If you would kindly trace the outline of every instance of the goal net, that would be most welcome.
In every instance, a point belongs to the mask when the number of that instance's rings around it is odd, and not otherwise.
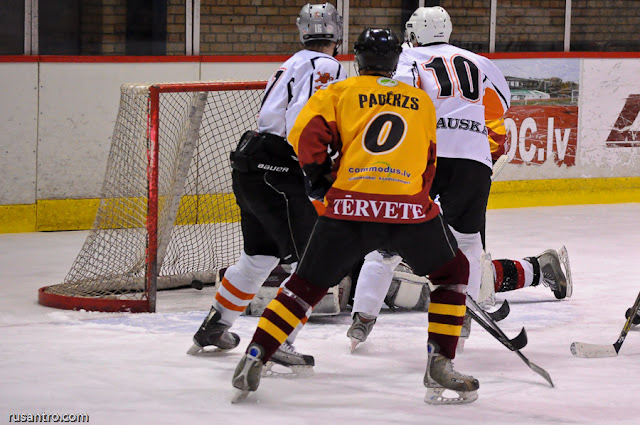
[[[193,82],[195,83],[127,84],[121,87],[120,105],[115,125],[99,207],[92,229],[63,282],[39,289],[39,303],[47,306],[77,310],[155,312],[155,291],[191,285],[193,281],[214,282],[219,270],[236,262],[242,249],[239,211],[232,192],[229,154],[245,131],[255,129],[257,116],[266,82]]]

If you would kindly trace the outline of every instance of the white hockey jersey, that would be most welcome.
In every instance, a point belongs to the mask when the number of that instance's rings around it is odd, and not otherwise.
[[[490,147],[488,136],[496,134],[486,124],[491,122],[503,129],[496,132],[504,135],[503,117],[510,105],[510,90],[502,73],[489,59],[469,51],[447,44],[437,44],[403,49],[394,78],[425,90],[433,101],[436,109],[437,127],[437,157],[472,159],[492,167],[492,157],[491,152],[497,149]]]
[[[314,92],[324,85],[332,82],[342,80],[347,77],[346,72],[341,64],[333,56],[310,50],[301,50],[284,62],[281,66],[271,77],[266,88],[258,118],[258,131],[270,133],[285,138],[292,127],[301,109]]]

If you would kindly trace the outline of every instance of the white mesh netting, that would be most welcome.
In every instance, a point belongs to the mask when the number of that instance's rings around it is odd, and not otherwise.
[[[165,289],[188,285],[194,280],[212,283],[218,270],[236,262],[242,248],[239,214],[232,191],[229,153],[245,130],[254,129],[263,91],[263,83],[252,83],[245,88],[222,83],[185,83],[170,86],[169,92],[160,92],[158,139],[159,150],[158,171],[158,230],[157,234],[158,272],[157,289]],[[147,212],[149,161],[150,85],[122,85],[120,106],[115,126],[98,212],[92,229],[63,283],[40,289],[43,293],[61,297],[142,300],[148,298],[145,281],[147,262]],[[66,308],[77,308],[72,300]]]

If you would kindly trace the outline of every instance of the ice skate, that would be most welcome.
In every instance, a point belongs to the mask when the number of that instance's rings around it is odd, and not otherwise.
[[[429,342],[428,347],[428,356],[427,367],[424,378],[424,384],[427,388],[427,392],[424,399],[427,404],[460,404],[469,403],[475,401],[478,397],[477,391],[479,387],[479,381],[471,376],[461,374],[453,369],[453,364],[451,360],[439,354],[437,344]],[[459,397],[448,397],[443,393],[447,390],[451,390],[457,393]]]
[[[376,317],[366,313],[355,313],[353,317],[353,322],[346,335],[351,339],[351,352],[353,352],[359,343],[365,342],[372,329],[376,321]]]
[[[193,337],[193,344],[186,354],[195,355],[200,355],[213,353],[225,350],[229,350],[234,348],[240,343],[240,338],[237,334],[228,331],[230,325],[226,324],[220,322],[221,315],[213,306],[209,313],[198,330]]]
[[[572,294],[572,285],[568,255],[564,245],[559,251],[551,250],[547,250],[536,257],[540,267],[541,278],[540,279],[543,284],[551,289],[557,299],[569,298]]]
[[[235,370],[232,380],[232,385],[236,390],[232,399],[233,404],[246,398],[250,392],[256,391],[259,385],[262,372],[264,365],[262,359],[264,352],[263,348],[257,344],[250,344],[247,352],[240,361]]]
[[[287,340],[279,347],[266,364],[264,371],[262,372],[263,376],[301,377],[305,376],[309,376],[313,374],[313,367],[315,364],[314,357],[310,355],[305,355],[297,352],[294,347]]]

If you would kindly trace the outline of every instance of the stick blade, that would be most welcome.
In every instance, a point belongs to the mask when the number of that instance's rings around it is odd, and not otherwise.
[[[510,340],[510,342],[513,347],[512,351],[515,351],[520,350],[526,346],[528,342],[528,339],[526,331],[524,327],[523,327],[519,334],[514,338]]]
[[[528,364],[531,370],[532,370],[538,374],[542,377],[549,383],[551,387],[555,387],[553,382],[548,372],[532,362],[529,362]]]
[[[496,161],[493,165],[492,170],[491,180],[494,181],[500,173],[509,160],[507,155],[503,153]]]
[[[574,356],[582,358],[594,358],[615,357],[618,353],[615,349],[614,345],[610,344],[606,345],[596,344],[592,344],[580,342],[573,342],[570,347],[571,352]]]
[[[507,317],[510,311],[510,307],[508,302],[506,299],[496,311],[486,313],[496,322],[498,322],[502,320]]]

